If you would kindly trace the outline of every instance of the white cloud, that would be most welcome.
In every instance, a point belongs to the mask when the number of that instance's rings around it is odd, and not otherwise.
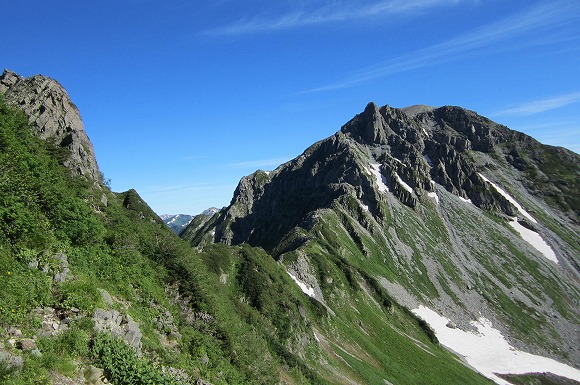
[[[398,73],[443,63],[455,61],[467,55],[501,42],[509,42],[512,46],[508,49],[515,49],[527,46],[542,45],[570,39],[569,35],[559,35],[556,39],[546,40],[546,31],[554,30],[562,25],[575,20],[580,14],[580,5],[575,2],[570,1],[566,2],[552,2],[536,6],[523,13],[518,14],[488,25],[466,34],[423,49],[416,50],[364,69],[340,81],[305,91],[305,93],[318,92],[347,88],[363,84],[375,79]],[[524,39],[524,34],[542,32],[533,38]]]
[[[545,99],[524,103],[517,106],[501,110],[492,115],[514,115],[527,116],[544,112],[562,107],[579,102],[580,102],[580,92],[574,92]]]
[[[382,0],[363,3],[351,1],[332,2],[324,6],[313,9],[296,9],[277,16],[267,15],[243,19],[231,24],[203,31],[202,34],[212,36],[236,36],[262,32],[280,30],[328,23],[362,19],[390,14],[390,15],[416,11],[420,11],[446,5],[456,5],[466,0]]]

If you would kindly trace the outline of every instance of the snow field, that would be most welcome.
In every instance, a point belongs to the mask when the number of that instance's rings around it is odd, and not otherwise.
[[[558,260],[553,250],[544,240],[539,234],[523,226],[515,218],[508,223],[519,233],[522,238],[531,245],[543,255],[550,260],[558,264]]]
[[[437,202],[435,203],[439,204],[439,198],[436,192],[428,192],[427,196],[428,195],[431,199],[432,198]]]
[[[512,385],[495,374],[516,374],[548,372],[564,377],[580,381],[580,371],[574,368],[556,361],[552,359],[517,350],[508,343],[499,330],[493,328],[491,322],[484,318],[471,322],[473,326],[477,328],[477,332],[467,332],[460,329],[447,327],[450,320],[442,316],[425,306],[421,305],[417,308],[412,310],[414,314],[425,320],[434,331],[440,343],[464,358],[469,364],[483,375],[501,385]]]
[[[413,193],[413,189],[399,177],[399,175],[395,173],[395,176],[399,184],[401,184],[409,193]]]

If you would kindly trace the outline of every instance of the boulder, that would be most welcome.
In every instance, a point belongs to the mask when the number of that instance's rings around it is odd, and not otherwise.
[[[141,341],[142,335],[138,323],[133,320],[129,314],[122,314],[118,311],[113,309],[107,310],[96,308],[94,312],[93,319],[95,323],[94,330],[101,332],[106,332],[122,339],[140,355],[142,346]]]

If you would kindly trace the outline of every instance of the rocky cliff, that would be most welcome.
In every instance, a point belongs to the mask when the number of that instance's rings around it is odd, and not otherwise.
[[[41,75],[37,75],[27,78],[22,77],[11,71],[5,69],[0,78],[0,92],[8,103],[18,107],[24,111],[29,118],[34,133],[41,138],[52,141],[64,148],[68,149],[69,153],[64,163],[74,174],[83,175],[96,182],[102,182],[102,177],[95,156],[93,146],[86,133],[79,111],[64,88],[55,80]]]

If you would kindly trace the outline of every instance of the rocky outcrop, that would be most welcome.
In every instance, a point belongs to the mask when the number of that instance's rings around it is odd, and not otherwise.
[[[121,313],[113,309],[109,310],[98,308],[96,308],[94,312],[93,319],[95,323],[95,330],[101,332],[107,332],[114,336],[121,338],[140,355],[141,352],[141,342],[142,334],[138,324],[134,321],[130,315]]]
[[[67,255],[63,253],[56,253],[48,258],[44,255],[33,256],[28,263],[28,266],[33,269],[38,269],[52,277],[52,281],[59,283],[65,282],[73,277],[70,270]]]
[[[40,327],[37,331],[36,334],[43,337],[54,336],[59,335],[68,330],[70,323],[79,317],[79,309],[75,308],[67,309],[57,309],[50,307],[39,308],[34,309],[35,316],[39,318],[41,322]]]
[[[95,156],[93,146],[85,132],[79,111],[64,88],[55,80],[41,75],[37,75],[27,78],[22,77],[11,71],[5,69],[0,78],[0,92],[8,103],[21,108],[28,117],[34,134],[43,139],[51,141],[60,146],[70,150],[63,164],[75,174],[82,175],[98,183],[102,183],[102,177]]]
[[[24,363],[24,360],[22,356],[16,355],[6,351],[0,349],[0,365],[5,371],[10,372],[20,371],[23,367]]]

